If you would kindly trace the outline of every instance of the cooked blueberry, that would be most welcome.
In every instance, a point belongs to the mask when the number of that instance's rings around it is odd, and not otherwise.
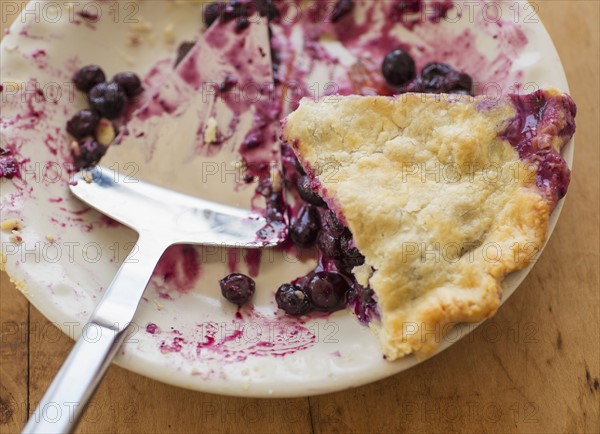
[[[320,227],[319,214],[315,207],[309,204],[306,204],[301,207],[297,215],[292,220],[289,229],[289,234],[292,241],[295,244],[302,247],[306,247],[312,244],[316,240]]]
[[[413,79],[416,74],[416,67],[413,58],[406,52],[400,49],[396,49],[387,54],[384,59],[382,65],[382,74],[388,83],[393,86],[399,86],[404,84]]]
[[[253,279],[243,274],[237,273],[233,273],[220,280],[220,287],[223,296],[229,301],[240,306],[248,302],[255,292],[255,283]]]
[[[325,206],[324,200],[316,193],[312,190],[310,186],[311,182],[307,176],[302,176],[299,180],[297,185],[297,189],[302,199],[307,202],[313,205],[318,206]]]
[[[331,15],[331,21],[334,23],[338,22],[342,17],[348,14],[353,10],[355,5],[353,0],[338,0],[333,9]]]
[[[337,273],[331,272],[317,272],[310,280],[307,285],[306,291],[314,307],[318,309],[331,312],[343,308],[347,300],[347,293],[350,288],[348,283],[344,277]]]
[[[87,92],[91,89],[98,84],[105,82],[106,78],[104,73],[101,68],[97,65],[89,65],[82,68],[74,75],[73,80],[77,89],[84,92]]]
[[[178,65],[194,46],[195,45],[195,41],[184,41],[178,46],[177,51],[177,56],[175,62],[175,67]]]
[[[280,16],[280,12],[278,8],[274,5],[272,0],[256,0],[256,7],[260,15],[267,17],[268,20],[272,20]]]
[[[278,307],[286,312],[288,315],[299,316],[307,314],[312,308],[308,295],[304,291],[300,286],[289,284],[282,284],[277,291],[275,297]]]
[[[317,240],[317,244],[322,254],[326,258],[337,259],[343,256],[340,243],[339,238],[332,235],[329,231],[325,230],[321,230]]]
[[[116,118],[122,113],[125,106],[126,96],[122,88],[117,83],[112,82],[108,83],[101,83],[93,87],[88,94],[88,99],[91,107],[102,115],[101,116],[110,119]]]
[[[79,143],[78,149],[73,152],[75,165],[77,169],[89,168],[97,164],[105,153],[107,148],[96,141],[92,139],[87,139],[84,141]]]
[[[66,129],[68,133],[77,139],[81,139],[87,136],[93,135],[100,118],[100,116],[94,110],[84,109],[75,114],[67,123]]]
[[[134,97],[143,91],[142,84],[140,79],[135,73],[131,72],[122,72],[117,74],[113,77],[112,81],[118,84],[123,90],[126,96],[130,98]]]
[[[219,2],[214,2],[216,3],[211,3],[207,5],[204,9],[203,16],[204,21],[207,27],[213,24],[221,15],[225,9],[226,6],[225,3]]]

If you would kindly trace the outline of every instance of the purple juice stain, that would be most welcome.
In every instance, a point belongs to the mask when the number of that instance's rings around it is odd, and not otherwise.
[[[168,298],[171,292],[178,292],[185,293],[190,291],[194,286],[200,276],[201,268],[197,251],[193,246],[187,245],[174,245],[167,249],[159,261],[154,270],[153,276],[162,280],[162,283],[157,283],[159,295]]]

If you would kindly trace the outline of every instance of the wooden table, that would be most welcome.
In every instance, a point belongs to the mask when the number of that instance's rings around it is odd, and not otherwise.
[[[341,432],[541,432],[600,432],[599,214],[599,139],[600,135],[599,42],[600,7],[598,1],[538,1],[539,13],[557,46],[567,72],[573,96],[578,105],[576,149],[573,178],[561,219],[539,262],[518,290],[491,320],[442,354],[398,375],[367,386],[328,395],[297,399],[244,399],[211,395],[185,390],[159,383],[115,366],[111,367],[77,430],[82,433],[117,432],[159,433],[170,432]],[[2,272],[0,298],[1,331],[0,352],[0,432],[17,432],[22,428],[29,412],[33,410],[71,348],[72,342],[44,318],[19,292]],[[12,18],[2,14],[2,27],[9,25]]]

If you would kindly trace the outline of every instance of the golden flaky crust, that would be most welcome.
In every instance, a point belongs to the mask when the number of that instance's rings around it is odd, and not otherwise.
[[[499,136],[516,113],[509,100],[483,105],[481,98],[407,94],[396,97],[333,97],[317,102],[305,99],[284,123],[284,137],[293,147],[307,170],[319,181],[321,193],[351,230],[356,245],[373,271],[367,281],[376,294],[382,321],[375,325],[385,356],[392,360],[413,353],[420,357],[430,354],[453,323],[480,321],[494,314],[500,304],[502,279],[510,272],[526,266],[545,241],[550,209],[535,184],[535,169],[522,163],[513,147]],[[364,281],[364,266],[359,270]]]

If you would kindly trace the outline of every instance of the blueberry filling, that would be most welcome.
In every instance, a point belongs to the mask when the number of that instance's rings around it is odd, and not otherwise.
[[[241,306],[248,302],[252,297],[255,291],[255,283],[253,279],[243,274],[237,273],[233,273],[220,280],[220,286],[223,297],[232,303]]]

